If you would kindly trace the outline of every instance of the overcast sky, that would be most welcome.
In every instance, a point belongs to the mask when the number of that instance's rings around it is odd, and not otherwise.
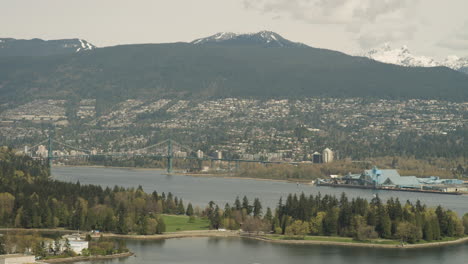
[[[154,43],[188,41],[223,31],[242,32],[255,32],[263,29],[274,31],[291,40],[301,42],[314,47],[327,48],[355,54],[387,42],[396,47],[407,45],[414,54],[432,56],[439,58],[449,55],[468,56],[468,0],[124,0],[0,0],[0,37],[56,39],[65,38],[83,38],[100,47],[120,44],[139,43]]]

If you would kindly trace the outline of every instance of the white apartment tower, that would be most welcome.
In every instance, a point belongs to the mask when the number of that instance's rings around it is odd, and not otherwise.
[[[324,163],[328,163],[333,161],[334,159],[334,153],[331,149],[327,148],[323,150],[322,158]]]

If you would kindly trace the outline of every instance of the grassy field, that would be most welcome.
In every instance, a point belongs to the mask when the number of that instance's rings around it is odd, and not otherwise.
[[[195,220],[193,223],[189,223],[189,217],[187,216],[169,215],[162,215],[163,218],[166,225],[166,232],[188,231],[195,230],[209,230],[209,221],[206,219],[199,218],[195,218]]]

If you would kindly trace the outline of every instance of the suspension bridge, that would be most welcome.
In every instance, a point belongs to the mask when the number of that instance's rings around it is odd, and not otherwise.
[[[229,164],[229,169],[234,162],[236,170],[240,167],[240,163],[282,164],[298,164],[298,162],[270,161],[238,159],[231,159],[219,157],[214,157],[205,155],[199,151],[194,151],[189,147],[181,144],[171,139],[167,139],[158,143],[138,149],[115,152],[99,152],[78,147],[56,140],[49,136],[48,139],[42,141],[32,146],[24,146],[24,153],[34,158],[47,160],[50,168],[52,168],[53,160],[62,159],[75,158],[108,157],[143,157],[165,159],[167,166],[167,171],[169,174],[173,172],[173,163],[174,159],[191,160],[199,161],[200,167],[203,161],[218,162],[225,162]],[[59,146],[60,150],[55,150],[53,146]]]

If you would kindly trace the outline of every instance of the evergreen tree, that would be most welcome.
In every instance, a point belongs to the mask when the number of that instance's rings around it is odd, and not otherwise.
[[[262,206],[259,199],[257,198],[254,199],[253,212],[253,216],[256,217],[261,217],[262,213]]]
[[[211,217],[210,218],[210,224],[213,229],[217,229],[220,228],[222,220],[221,217],[220,210],[217,204],[216,206]]]
[[[352,211],[351,207],[345,194],[346,193],[342,193],[340,201],[340,209],[338,221],[338,226],[339,232],[341,235],[345,235],[351,223]]]
[[[238,196],[237,195],[234,205],[235,210],[239,210],[238,211],[242,209],[242,205],[240,201]]]
[[[245,209],[248,216],[249,215],[252,213],[252,208],[249,204],[249,201],[247,197],[245,196],[244,195],[242,205],[242,209]]]
[[[267,210],[266,215],[265,213],[264,220],[270,222],[271,222],[273,218],[272,213],[270,207],[268,207]]]
[[[323,221],[323,228],[324,234],[330,236],[337,235],[338,231],[339,208],[334,207],[327,211],[326,216]]]
[[[275,234],[281,234],[283,233],[280,222],[278,216],[275,216],[272,222],[271,228]]]
[[[224,208],[224,212],[223,217],[227,218],[231,218],[232,216],[232,210],[229,204],[230,203],[226,203]]]
[[[434,240],[434,236],[432,223],[431,221],[427,221],[424,223],[423,232],[423,239],[427,241],[431,241]]]
[[[181,199],[180,198],[178,205],[178,207],[177,214],[181,214],[181,215],[185,214],[185,209],[183,204],[183,200]]]
[[[117,215],[118,221],[117,228],[117,232],[121,234],[126,234],[128,233],[128,229],[126,225],[125,218],[126,214],[125,212],[125,208],[121,203],[119,206],[118,213],[118,217]]]
[[[376,227],[376,230],[381,238],[391,238],[392,234],[391,229],[392,224],[389,216],[386,209],[382,206],[378,209],[378,223]]]
[[[187,207],[186,214],[188,216],[193,216],[194,214],[194,212],[193,207],[191,203],[189,203]]]

